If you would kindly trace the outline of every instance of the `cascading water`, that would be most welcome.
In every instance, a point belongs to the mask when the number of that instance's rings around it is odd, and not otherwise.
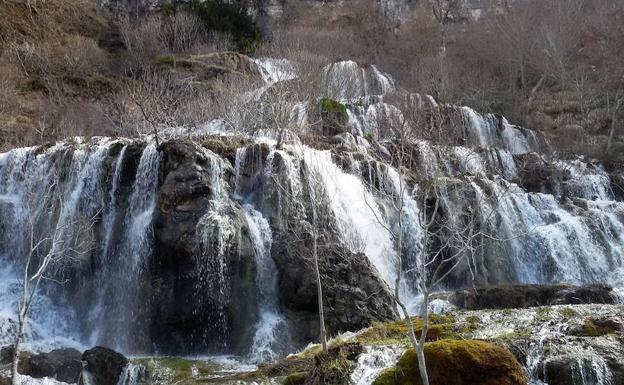
[[[254,249],[256,264],[256,281],[258,285],[258,302],[260,314],[260,318],[257,322],[252,344],[250,357],[253,362],[262,362],[275,359],[278,351],[278,327],[283,328],[284,321],[279,311],[277,300],[278,296],[277,287],[277,269],[271,257],[272,232],[268,222],[252,205],[246,203],[243,207]]]
[[[107,343],[122,351],[133,351],[141,348],[135,345],[139,336],[146,325],[140,299],[140,287],[153,249],[152,221],[156,203],[161,156],[154,144],[148,144],[142,152],[123,219],[118,219],[119,213],[110,212],[107,219],[113,222],[117,219],[122,227],[119,243],[110,251],[110,242],[102,253],[103,275],[98,278],[100,285],[97,290],[97,296],[95,304],[91,311],[95,331],[91,336],[91,343]],[[119,180],[124,160],[125,152],[123,148],[117,158],[111,193],[119,187]],[[117,314],[105,323],[100,322],[101,316]],[[115,202],[111,195],[110,211],[116,210]],[[110,228],[103,228],[106,233],[104,240],[109,234]]]
[[[435,144],[424,140],[413,143],[414,165],[404,177],[388,163],[387,125],[403,120],[402,112],[382,97],[396,88],[391,78],[373,66],[362,67],[353,62],[340,62],[324,68],[324,80],[328,96],[347,102],[348,132],[331,139],[335,146],[325,152],[302,145],[277,145],[256,140],[245,148],[226,148],[221,157],[194,144],[202,159],[174,183],[193,185],[195,178],[205,183],[205,189],[193,193],[208,199],[193,224],[192,262],[197,264],[185,283],[193,287],[192,304],[210,303],[210,317],[201,321],[214,323],[214,335],[194,336],[224,348],[232,303],[244,300],[232,295],[232,279],[242,279],[230,271],[232,260],[241,261],[245,251],[256,269],[243,278],[257,291],[258,318],[254,330],[242,345],[252,348],[245,354],[255,362],[274,357],[280,350],[289,312],[280,313],[276,262],[271,253],[289,222],[309,221],[310,206],[327,217],[322,224],[351,252],[363,252],[388,286],[393,285],[397,267],[395,241],[388,231],[398,222],[390,201],[403,191],[406,206],[403,215],[406,270],[413,270],[423,252],[419,217],[423,207],[421,183],[435,179],[439,182],[441,207],[449,222],[460,223],[467,207],[475,212],[479,229],[491,237],[480,246],[477,281],[484,284],[508,283],[599,283],[624,286],[624,206],[612,188],[612,179],[602,166],[582,159],[565,161],[531,153],[544,150],[538,135],[494,115],[481,115],[468,108],[456,108],[462,118],[463,146]],[[156,216],[174,215],[158,205],[160,180],[170,170],[160,165],[167,159],[176,166],[178,153],[161,154],[155,144],[99,138],[90,141],[78,140],[49,147],[17,149],[0,156],[0,318],[14,318],[20,259],[27,247],[25,227],[30,212],[45,214],[48,207],[55,207],[55,215],[42,215],[41,230],[59,230],[68,238],[93,237],[97,246],[70,277],[76,280],[65,288],[46,290],[36,304],[29,330],[29,341],[57,341],[46,346],[67,346],[70,342],[59,342],[64,337],[93,344],[104,344],[133,354],[151,350],[148,332],[152,320],[144,307],[151,288],[150,263],[157,253],[153,230]],[[364,352],[352,379],[356,385],[367,384],[383,368],[392,364],[398,353],[381,349]],[[547,164],[554,177],[538,188],[525,182],[528,155]],[[293,76],[289,63],[258,60],[266,86]],[[579,363],[579,371],[595,366],[591,375],[582,374],[584,383],[608,384],[608,375],[600,371],[599,359],[592,359],[590,363]],[[411,309],[417,297],[417,274],[408,275],[401,292]],[[61,209],[47,199],[29,202],[30,193],[43,198],[51,185],[63,192]],[[453,289],[469,285],[462,270],[439,289]],[[414,104],[430,110],[439,106],[432,98],[410,95]],[[292,121],[305,126],[307,103],[294,107]],[[0,343],[9,343],[12,323],[0,321]],[[140,369],[127,367],[122,385],[134,383]],[[226,123],[214,121],[204,133],[222,133]],[[175,202],[177,213],[195,209],[185,199]],[[69,225],[96,217],[93,228]],[[228,163],[232,152],[236,153],[233,169]],[[253,245],[245,250],[240,238]],[[169,257],[177,264],[177,249]]]
[[[198,257],[198,278],[196,293],[199,302],[208,293],[216,308],[216,313],[211,316],[213,324],[219,332],[218,341],[222,348],[226,346],[226,337],[228,333],[228,327],[225,313],[230,294],[230,283],[228,277],[227,257],[232,239],[236,234],[233,224],[228,216],[224,215],[225,201],[227,197],[226,187],[223,180],[223,167],[221,159],[210,153],[205,153],[210,165],[210,184],[213,190],[211,199],[205,213],[197,223],[198,245],[200,253]]]
[[[351,385],[369,385],[386,369],[395,365],[405,348],[389,345],[390,346],[366,347],[364,351],[358,358],[356,366],[351,376]]]

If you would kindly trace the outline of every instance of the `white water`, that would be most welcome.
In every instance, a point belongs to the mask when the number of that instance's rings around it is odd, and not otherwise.
[[[330,152],[315,150],[305,146],[296,148],[311,173],[312,179],[308,181],[315,189],[322,188],[322,193],[327,199],[335,219],[338,232],[345,245],[355,252],[364,252],[384,280],[391,285],[396,275],[396,255],[391,237],[386,228],[387,224],[374,196],[364,185],[361,179],[352,174],[345,173],[332,161]]]
[[[405,349],[401,347],[389,345],[390,346],[365,346],[363,352],[358,358],[355,368],[351,375],[351,385],[369,385],[386,369],[395,365]]]
[[[268,222],[252,205],[246,203],[243,207],[253,245],[256,263],[256,283],[258,287],[258,299],[260,318],[257,323],[251,349],[250,357],[253,362],[263,362],[275,359],[278,351],[277,346],[278,342],[278,327],[284,328],[283,319],[280,313],[277,301],[278,295],[277,269],[271,256],[272,232]]]
[[[128,363],[121,374],[117,385],[140,385],[142,380],[146,378],[146,368],[142,365],[138,364]]]

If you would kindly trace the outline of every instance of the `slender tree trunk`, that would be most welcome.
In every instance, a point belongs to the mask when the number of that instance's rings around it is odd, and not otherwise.
[[[429,385],[428,375],[426,367],[426,363],[424,349],[429,327],[428,309],[429,299],[429,293],[427,289],[423,293],[423,301],[422,305],[421,314],[423,324],[421,333],[416,350],[418,360],[420,377],[423,385]]]
[[[446,90],[448,86],[448,77],[446,39],[446,26],[441,21],[440,28],[441,38],[441,42],[439,54],[440,76],[441,80],[440,89],[440,95],[441,99],[445,99],[446,95]]]
[[[608,152],[612,149],[613,141],[617,124],[617,115],[624,101],[624,98],[622,98],[617,101],[616,105],[612,114],[611,124],[608,139],[606,151]]]
[[[18,319],[18,332],[15,340],[13,356],[12,369],[11,371],[12,385],[19,385],[18,373],[20,350],[21,352],[21,342],[23,338],[24,334],[25,327],[26,321],[26,314],[25,310],[21,308],[19,312]]]
[[[323,352],[327,353],[328,350],[327,345],[327,339],[325,326],[324,319],[323,298],[323,294],[321,280],[318,257],[318,233],[316,219],[316,213],[314,213],[313,224],[313,253],[315,269],[317,287],[318,305],[319,316],[320,332],[320,336]]]
[[[417,355],[422,385],[429,385],[429,383],[424,352],[424,341],[426,337],[428,329],[428,318],[423,320],[423,328],[421,332],[420,340],[417,340],[412,320],[406,307],[400,299],[399,293],[402,277],[403,245],[403,220],[402,216],[404,208],[403,187],[400,192],[398,212],[399,210],[398,221],[397,247],[399,255],[399,259],[397,275],[395,282],[394,295],[394,300],[401,309],[408,329],[408,336]],[[426,305],[428,308],[428,299],[424,299]]]

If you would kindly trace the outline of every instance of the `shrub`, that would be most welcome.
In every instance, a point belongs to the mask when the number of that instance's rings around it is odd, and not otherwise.
[[[74,78],[83,77],[97,73],[104,69],[107,58],[106,54],[98,47],[95,40],[79,35],[70,35],[64,41],[58,40],[49,40],[34,44],[27,43],[17,44],[12,47],[13,60],[21,67],[25,75],[29,77],[39,77],[45,80],[51,80],[55,78]]]
[[[189,10],[201,20],[206,31],[216,31],[231,34],[240,52],[246,54],[252,54],[261,42],[261,38],[260,33],[252,17],[239,5],[232,3],[227,3],[221,0],[208,0],[204,1],[196,0],[192,0],[189,5]]]

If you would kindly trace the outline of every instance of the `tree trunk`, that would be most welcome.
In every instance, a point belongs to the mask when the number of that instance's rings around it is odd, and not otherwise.
[[[419,370],[421,381],[423,385],[429,385],[428,374],[426,368],[426,363],[424,351],[425,344],[428,332],[429,325],[428,312],[429,294],[428,290],[423,290],[423,300],[421,312],[421,316],[423,321],[423,325],[420,337],[416,351],[419,365]]]
[[[313,250],[314,257],[317,286],[318,306],[319,311],[320,333],[320,337],[323,350],[326,354],[328,350],[327,345],[327,341],[326,330],[324,320],[323,297],[323,293],[322,289],[320,273],[318,260],[317,243],[317,233],[315,229],[314,233]]]
[[[21,342],[23,338],[25,328],[26,320],[26,316],[24,310],[20,309],[18,319],[19,324],[18,327],[18,332],[15,340],[13,358],[11,374],[12,381],[12,385],[19,385],[18,372],[19,362],[19,358],[21,346]]]
[[[610,152],[611,149],[613,144],[613,139],[614,139],[617,120],[617,114],[621,106],[624,101],[624,98],[622,98],[617,101],[616,105],[612,114],[611,125],[609,133],[606,151]]]

